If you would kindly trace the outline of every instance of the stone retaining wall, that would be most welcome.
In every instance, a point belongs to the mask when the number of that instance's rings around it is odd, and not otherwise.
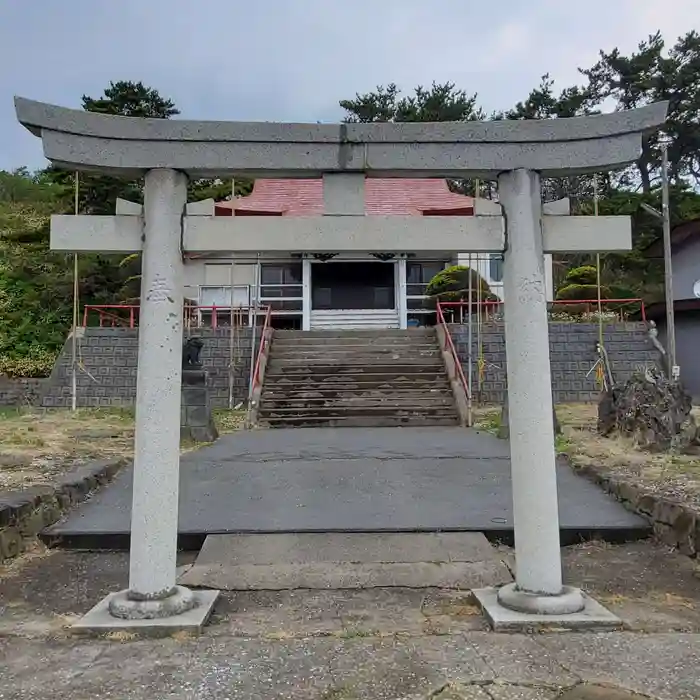
[[[130,406],[134,404],[135,398],[138,355],[138,329],[120,328],[97,328],[87,327],[83,337],[79,339],[79,356],[82,362],[82,368],[78,373],[78,406]],[[230,330],[226,328],[215,329],[201,328],[187,334],[200,336],[205,344],[200,355],[208,378],[210,398],[214,407],[228,406],[229,386]],[[43,407],[69,407],[71,402],[71,369],[72,347],[70,337],[66,342],[53,370],[42,400]],[[236,354],[233,397],[235,403],[246,400],[248,392],[251,357],[252,329],[246,328],[239,332],[238,349]]]
[[[0,377],[0,407],[31,405],[36,405],[40,404],[45,389],[49,381],[45,378],[20,378]]]
[[[596,345],[599,335],[598,325],[593,323],[566,323],[550,322],[550,353],[554,402],[560,403],[598,400],[599,393],[594,374],[586,375],[597,360]],[[618,382],[626,380],[637,367],[656,363],[659,356],[648,338],[646,322],[628,322],[624,323],[609,323],[604,325],[604,345],[608,353],[614,380]],[[487,323],[482,326],[482,344],[486,366],[480,399],[485,403],[502,403],[507,389],[504,323]],[[466,376],[468,372],[468,326],[464,324],[450,324],[450,330]],[[477,363],[479,352],[475,323],[472,330],[473,386],[476,395],[478,384],[478,372]]]
[[[131,406],[135,401],[138,329],[88,327],[79,342],[79,350],[83,368],[78,372],[78,406]],[[597,359],[595,347],[598,336],[598,325],[594,324],[552,322],[550,326],[550,350],[554,398],[555,402],[594,401],[599,397],[594,375],[585,376]],[[0,381],[0,405],[39,403],[45,407],[69,407],[71,402],[71,343],[68,339],[48,380],[21,380],[3,393],[3,385]],[[626,379],[638,365],[644,366],[657,361],[657,355],[648,338],[646,323],[616,323],[606,324],[604,339],[616,382]],[[230,332],[227,328],[216,329],[206,328],[191,332],[203,338],[202,361],[207,372],[211,399],[213,407],[228,406],[229,382]],[[487,364],[480,399],[487,403],[502,403],[507,385],[503,323],[488,323],[482,329],[484,358]],[[240,330],[234,376],[234,403],[246,400],[250,373],[252,330],[247,328]],[[454,324],[449,327],[466,374],[468,369],[468,327],[464,324]],[[477,334],[474,329],[472,342],[473,362],[473,384],[476,392],[478,372],[477,366],[478,354]]]
[[[109,460],[97,461],[78,468],[59,479],[56,484],[31,487],[20,491],[0,492],[0,561],[13,558],[20,555],[24,550],[26,544],[34,539],[40,531],[58,521],[69,508],[86,499],[91,492],[112,480],[117,472],[130,461],[118,458]]]
[[[649,520],[657,537],[665,543],[678,549],[681,553],[691,556],[700,556],[700,510],[689,505],[683,504],[654,493],[644,486],[616,476],[599,467],[589,465],[572,467],[576,471],[591,479],[606,491],[616,497],[625,507]]]

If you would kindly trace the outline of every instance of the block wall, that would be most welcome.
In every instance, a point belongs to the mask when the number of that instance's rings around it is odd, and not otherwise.
[[[88,328],[78,342],[80,366],[77,379],[78,406],[132,406],[135,400],[137,363],[138,359],[138,329],[120,328]],[[229,372],[231,340],[229,328],[202,328],[190,334],[200,336],[204,343],[201,356],[207,379],[212,404],[215,408],[228,406],[229,388]],[[71,403],[71,380],[72,348],[70,338],[66,342],[54,368],[41,402],[44,407],[69,407]],[[248,392],[251,357],[252,329],[246,328],[239,331],[238,341],[233,343],[234,351],[233,391],[234,403],[245,400]]]
[[[595,371],[586,376],[597,360],[596,345],[599,335],[598,325],[583,323],[552,323],[550,325],[550,353],[553,395],[555,402],[559,403],[597,400],[599,393],[595,378]],[[645,366],[658,362],[658,354],[649,341],[646,324],[641,322],[610,323],[604,326],[604,345],[607,350],[615,383],[626,380],[638,366]],[[482,343],[484,360],[486,364],[480,398],[487,403],[502,403],[507,388],[505,339],[503,323],[489,323],[482,326]],[[451,324],[451,333],[466,376],[468,371],[469,359],[468,326],[464,324]],[[478,386],[478,372],[479,344],[474,323],[472,330],[472,385],[476,394]]]

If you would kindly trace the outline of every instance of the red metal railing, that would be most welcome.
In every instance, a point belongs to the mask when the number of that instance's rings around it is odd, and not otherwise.
[[[566,306],[585,306],[585,313],[596,313],[598,308],[598,300],[582,299],[575,299],[571,300],[555,300],[547,303],[549,311],[556,310],[556,307],[565,307],[561,310],[566,311]],[[600,303],[603,310],[612,305],[619,306],[639,305],[640,316],[642,321],[646,321],[646,311],[643,299],[639,298],[623,298],[621,299],[601,299]],[[502,300],[483,300],[478,302],[472,301],[471,305],[475,313],[481,307],[486,318],[495,314],[504,303]],[[453,301],[451,302],[438,302],[438,309],[459,309],[460,319],[464,316],[464,311],[470,307],[470,301]],[[621,307],[614,310],[619,311],[621,320],[624,314]]]
[[[437,303],[437,318],[438,324],[443,328],[443,337],[444,345],[443,350],[451,354],[456,371],[458,380],[462,386],[467,398],[468,408],[468,422],[470,426],[472,422],[472,399],[470,387],[463,370],[462,364],[450,333],[442,308],[442,303]]]
[[[195,305],[186,305],[186,314],[189,314],[190,320],[190,325],[204,325],[203,320],[203,316],[208,316],[210,322],[208,326],[215,329],[221,326],[223,320],[223,325],[229,326],[231,322],[231,307],[227,306],[205,305],[207,306]],[[234,316],[242,311],[253,314],[254,310],[250,307],[245,307],[234,307],[233,312]],[[259,312],[265,307],[258,307]],[[228,324],[224,323],[227,318]]]
[[[83,326],[88,326],[93,319],[97,316],[97,324],[101,327],[126,327],[133,328],[138,325],[138,315],[139,305],[117,304],[112,305],[85,305],[83,312]]]
[[[111,305],[85,305],[83,312],[83,326],[94,325],[101,327],[116,327],[137,328],[139,323],[140,305],[118,304]],[[206,325],[213,328],[218,328],[224,323],[227,327],[231,321],[231,308],[227,306],[218,306],[214,305],[204,306],[187,304],[182,308],[186,324],[189,327],[204,325],[203,321],[205,317],[209,321]],[[252,309],[245,307],[234,307],[234,315],[241,313],[251,313]],[[259,307],[259,312],[263,311],[266,307]]]
[[[265,317],[261,332],[261,337],[255,364],[251,379],[249,393],[249,403],[253,396],[256,389],[261,383],[261,368],[262,359],[265,355],[269,346],[269,338],[271,326],[271,306],[266,307]]]

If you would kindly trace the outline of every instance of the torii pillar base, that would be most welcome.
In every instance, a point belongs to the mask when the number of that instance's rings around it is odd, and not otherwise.
[[[176,632],[201,633],[212,613],[220,592],[216,590],[200,590],[192,591],[178,585],[174,594],[164,601],[133,601],[126,590],[110,594],[72,625],[71,629],[77,633],[99,635],[119,632],[147,636],[169,636]]]
[[[529,594],[515,590],[516,584],[510,584],[499,589],[493,588],[474,589],[472,593],[493,630],[497,632],[520,632],[556,630],[582,630],[586,629],[605,630],[621,629],[624,622],[586,594],[575,588],[564,587],[561,595],[552,597]],[[533,608],[526,612],[509,608],[503,602],[507,600]],[[574,612],[564,612],[567,606],[580,608]]]

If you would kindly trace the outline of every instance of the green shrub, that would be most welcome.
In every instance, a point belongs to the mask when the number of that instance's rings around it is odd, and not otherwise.
[[[583,265],[585,266],[575,267],[568,271],[564,279],[563,286],[572,285],[597,285],[597,272],[596,267],[589,265]]]
[[[472,302],[483,301],[494,301],[498,298],[492,293],[486,281],[479,275],[478,271],[468,267],[456,265],[445,269],[435,275],[426,288],[427,304],[433,309],[438,302],[469,301],[470,276],[471,276]]]
[[[565,277],[564,282],[557,291],[555,300],[591,300],[586,304],[563,304],[555,305],[557,312],[578,315],[597,312],[598,288],[596,284],[596,268],[592,266],[583,266],[571,269]],[[602,300],[635,298],[637,294],[630,288],[619,285],[601,285],[600,296]],[[639,311],[641,303],[602,303],[602,309],[604,313],[622,312],[624,314],[629,314]]]
[[[596,266],[584,265],[570,269],[567,273],[562,284],[557,291],[555,298],[560,301],[575,300],[590,300],[594,302],[598,299],[597,274]],[[573,315],[585,314],[594,310],[594,304],[560,304],[554,306],[558,311]],[[602,299],[608,298],[612,295],[609,287],[601,285],[600,294]],[[606,309],[608,305],[604,305]]]
[[[3,375],[14,378],[21,377],[25,378],[44,377],[49,376],[55,363],[58,352],[52,352],[40,346],[32,346],[26,354],[22,356],[9,356],[5,355],[0,357],[0,375]]]
[[[569,284],[562,287],[557,291],[556,300],[598,300],[598,289],[596,285]],[[610,297],[610,289],[605,286],[601,286],[600,292],[602,300]]]

